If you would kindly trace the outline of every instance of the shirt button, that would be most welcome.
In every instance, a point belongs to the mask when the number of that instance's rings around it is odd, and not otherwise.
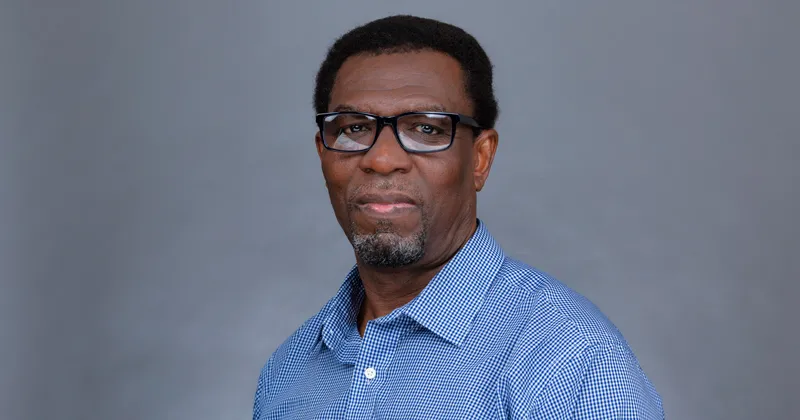
[[[366,378],[371,380],[375,378],[376,376],[376,371],[375,369],[370,367],[365,369],[364,374],[366,377]]]

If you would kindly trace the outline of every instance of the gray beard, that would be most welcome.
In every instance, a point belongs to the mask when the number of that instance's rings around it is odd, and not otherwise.
[[[394,232],[390,223],[381,224],[375,233],[365,234],[355,234],[356,227],[352,223],[350,241],[358,258],[366,265],[385,268],[401,268],[416,263],[423,258],[427,236],[427,227],[423,220],[422,229],[407,237],[403,237]]]

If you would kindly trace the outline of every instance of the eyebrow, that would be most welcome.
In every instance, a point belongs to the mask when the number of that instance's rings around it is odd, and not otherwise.
[[[448,112],[445,107],[439,104],[416,104],[416,105],[403,108],[404,110],[395,114],[398,115],[407,112],[423,112],[427,111],[434,112]],[[370,110],[369,107],[361,108],[347,104],[340,104],[333,109],[333,112],[363,112],[373,114],[379,114]]]

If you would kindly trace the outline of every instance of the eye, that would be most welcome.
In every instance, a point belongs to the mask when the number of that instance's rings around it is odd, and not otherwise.
[[[423,134],[430,135],[438,134],[440,131],[438,128],[428,124],[419,124],[415,126],[415,129]]]
[[[354,125],[349,125],[345,127],[342,129],[342,133],[347,134],[359,133],[360,132],[366,131],[367,128],[363,125],[353,124]]]

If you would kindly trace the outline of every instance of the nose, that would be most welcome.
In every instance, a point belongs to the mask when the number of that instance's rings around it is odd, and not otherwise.
[[[388,175],[396,171],[403,173],[410,171],[412,163],[410,156],[401,146],[398,139],[395,135],[394,129],[389,124],[381,127],[378,137],[373,145],[363,156],[360,162],[360,166],[363,171],[370,173],[376,173],[384,175]]]

